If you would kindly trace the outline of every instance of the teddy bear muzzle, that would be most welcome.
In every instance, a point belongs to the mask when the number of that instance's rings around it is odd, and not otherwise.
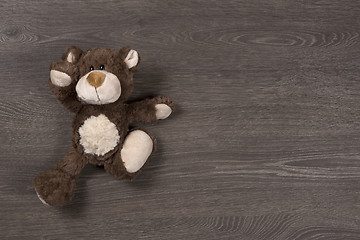
[[[105,104],[112,103],[118,100],[121,94],[121,85],[119,80],[117,76],[113,73],[101,70],[95,70],[86,74],[80,78],[75,88],[78,98],[83,101],[89,104],[101,105]]]

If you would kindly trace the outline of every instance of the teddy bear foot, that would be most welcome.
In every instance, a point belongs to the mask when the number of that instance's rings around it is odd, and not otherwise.
[[[39,174],[35,177],[34,182],[35,190],[39,198],[44,204],[52,206],[61,206],[71,201],[72,197],[73,197],[76,184],[76,178],[58,169],[52,169],[50,170]]]
[[[147,161],[151,153],[155,151],[156,147],[156,141],[152,134],[141,128],[134,128],[126,137],[122,149],[117,152],[110,163],[105,163],[104,167],[107,172],[113,175],[119,179],[124,179],[131,180],[135,178],[138,174]]]
[[[144,130],[139,128],[132,131],[127,135],[120,153],[122,161],[127,172],[131,174],[139,171],[145,163],[150,155],[154,149],[154,140],[152,136]]]

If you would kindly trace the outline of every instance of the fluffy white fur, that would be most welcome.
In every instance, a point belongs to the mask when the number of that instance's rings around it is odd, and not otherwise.
[[[64,87],[70,85],[71,83],[71,77],[65,73],[55,70],[51,70],[50,72],[50,76],[51,82],[55,85],[60,87]]]
[[[156,104],[155,107],[156,111],[156,115],[157,119],[164,119],[168,117],[171,113],[172,111],[170,107],[168,105],[164,104]]]
[[[99,156],[102,156],[108,152],[116,147],[120,139],[118,131],[115,124],[110,121],[105,115],[101,114],[98,117],[92,116],[85,120],[83,124],[79,129],[80,139],[80,143],[84,148],[85,153],[91,154],[95,154]]]
[[[87,103],[99,105],[103,104],[112,103],[116,101],[120,97],[121,93],[121,87],[119,79],[113,74],[109,72],[102,70],[94,70],[81,77],[76,86],[76,90],[78,97]],[[104,82],[100,87],[96,88],[93,86],[91,86],[87,80],[89,74],[95,71],[104,73],[106,76]]]
[[[128,172],[133,173],[138,171],[145,163],[147,159],[150,155],[152,151],[153,147],[153,142],[149,135],[143,131],[139,130],[135,130],[131,132],[126,138],[123,147],[121,151],[121,157],[125,167]]]
[[[137,51],[133,50],[130,50],[128,54],[124,60],[124,61],[127,65],[129,69],[135,67],[138,63],[139,59]]]

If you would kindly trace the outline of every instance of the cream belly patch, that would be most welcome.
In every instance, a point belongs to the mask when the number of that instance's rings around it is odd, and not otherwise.
[[[115,124],[110,121],[105,115],[101,114],[98,116],[92,116],[85,120],[83,124],[79,129],[80,140],[80,144],[83,146],[85,153],[99,155],[97,156],[102,156],[116,147],[119,142],[120,138],[119,133],[117,129]]]

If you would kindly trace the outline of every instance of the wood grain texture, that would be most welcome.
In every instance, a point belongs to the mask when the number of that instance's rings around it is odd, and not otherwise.
[[[0,66],[1,78],[0,123],[1,127],[0,164],[0,239],[281,239],[360,239],[360,82],[360,2],[349,0],[340,1],[304,0],[293,1],[273,0],[241,1],[81,1],[51,1],[33,2],[17,0],[0,2]],[[170,95],[179,109],[169,119],[147,127],[158,139],[158,149],[143,172],[132,182],[120,181],[105,173],[104,169],[87,166],[82,173],[73,202],[62,208],[45,207],[37,198],[31,182],[36,174],[53,166],[66,152],[71,143],[71,114],[61,107],[48,88],[49,63],[58,59],[68,45],[77,45],[84,49],[101,46],[115,48],[130,45],[142,55],[142,63],[135,77],[135,89],[132,98],[153,95]]]

